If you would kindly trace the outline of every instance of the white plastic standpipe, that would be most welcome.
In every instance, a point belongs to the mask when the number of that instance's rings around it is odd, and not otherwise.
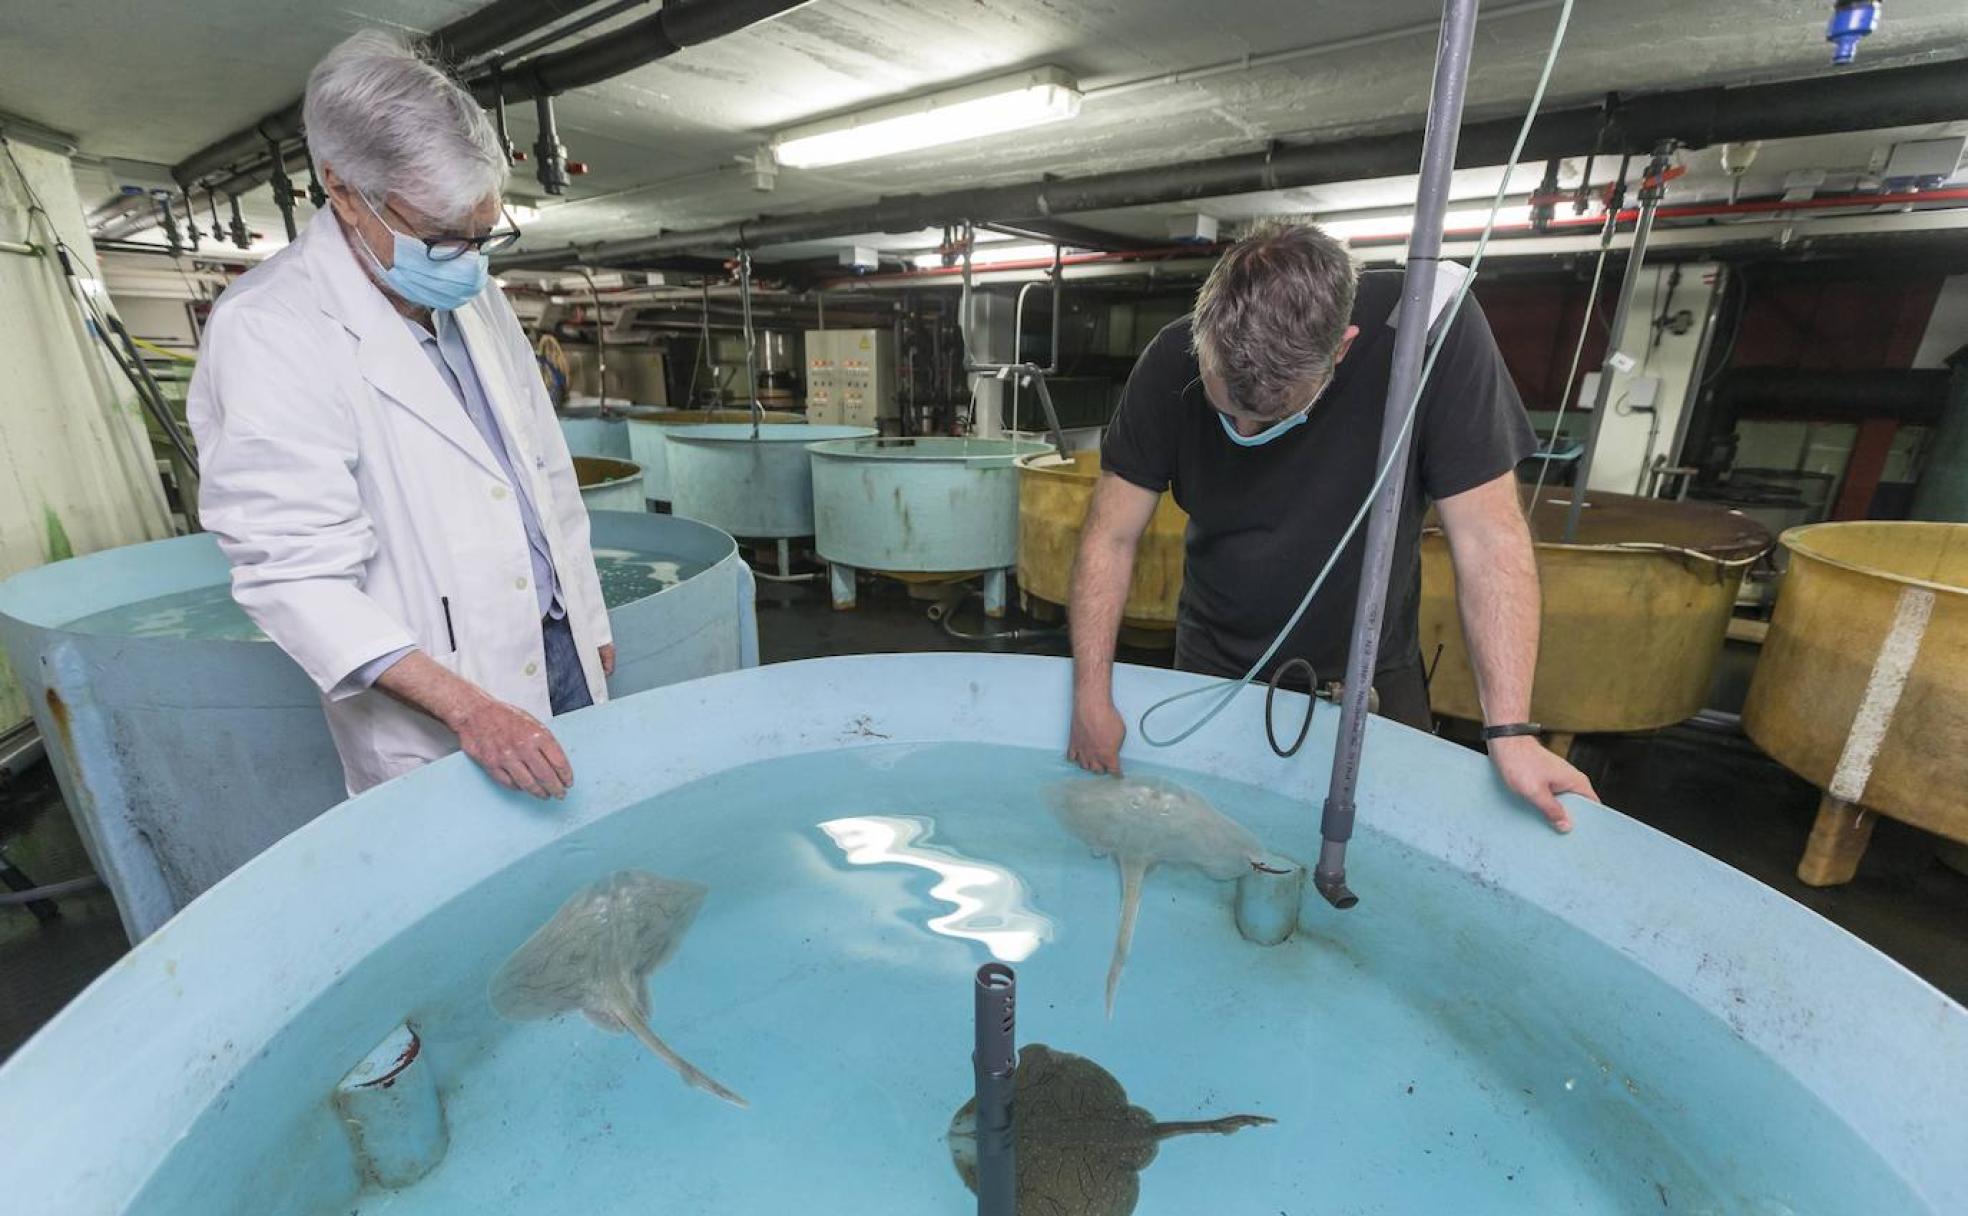
[[[448,1132],[433,1068],[414,1029],[400,1024],[340,1081],[332,1099],[347,1132],[365,1182],[388,1190],[408,1187],[428,1174],[443,1158],[448,1147]]]

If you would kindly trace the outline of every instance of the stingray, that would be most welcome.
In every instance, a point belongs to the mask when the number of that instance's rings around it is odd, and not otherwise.
[[[1266,853],[1254,836],[1194,792],[1172,782],[1155,778],[1094,778],[1066,783],[1055,791],[1054,807],[1066,828],[1090,846],[1097,856],[1113,856],[1122,882],[1121,920],[1106,982],[1106,1012],[1111,1018],[1118,984],[1131,945],[1145,877],[1157,864],[1190,865],[1219,881],[1238,878]]]
[[[490,999],[495,1011],[512,1020],[538,1020],[577,1009],[606,1031],[628,1031],[692,1085],[743,1108],[745,1100],[686,1061],[655,1034],[648,1022],[648,975],[671,957],[702,905],[708,889],[698,884],[636,871],[620,871],[578,891],[510,957],[490,985]]]
[[[1275,1123],[1272,1118],[1244,1113],[1208,1121],[1159,1123],[1147,1110],[1130,1104],[1124,1088],[1113,1075],[1084,1057],[1033,1044],[1021,1049],[1014,1079],[1014,1136],[1017,1168],[1016,1211],[1024,1216],[1129,1216],[1139,1197],[1139,1173],[1155,1160],[1161,1141],[1188,1134],[1230,1134],[1248,1127]],[[973,1098],[954,1114],[948,1135],[953,1161],[967,1188],[977,1190],[976,1102]]]

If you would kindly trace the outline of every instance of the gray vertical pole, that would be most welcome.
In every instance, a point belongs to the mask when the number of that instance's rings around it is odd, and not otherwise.
[[[1633,363],[1619,349],[1638,286],[1658,205],[1664,191],[1664,176],[1674,144],[1664,140],[1656,146],[1652,161],[1644,172],[1640,195],[1641,207],[1617,302],[1605,359],[1601,366],[1585,446],[1576,468],[1562,539],[1567,545],[1575,541],[1603,422],[1610,405],[1613,377],[1623,359],[1631,367]],[[1588,300],[1588,311],[1597,303]]]
[[[998,962],[980,966],[975,979],[975,1043],[973,1059],[976,1090],[977,1210],[980,1216],[1016,1216],[1016,1175],[1014,1105],[1016,1059],[1015,1036],[1015,976],[1011,968]]]
[[[1335,908],[1350,908],[1359,901],[1345,883],[1345,854],[1355,821],[1355,798],[1370,693],[1373,685],[1399,515],[1406,486],[1411,434],[1402,430],[1407,407],[1420,382],[1448,198],[1464,104],[1478,0],[1446,0],[1424,141],[1414,224],[1408,254],[1380,446],[1380,464],[1392,466],[1372,507],[1366,538],[1365,556],[1354,616],[1335,757],[1321,824],[1323,840],[1314,876],[1315,887]]]
[[[750,398],[749,406],[752,423],[752,440],[759,439],[763,410],[758,397],[754,325],[752,307],[752,261],[749,249],[742,248],[737,251],[741,281],[741,297],[743,332],[745,347],[747,387]]]

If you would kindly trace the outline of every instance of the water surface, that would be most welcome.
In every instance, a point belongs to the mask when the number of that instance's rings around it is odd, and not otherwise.
[[[248,641],[267,640],[232,598],[227,584],[216,584],[128,603],[70,622],[65,628],[91,634],[169,639]],[[663,554],[619,549],[596,549],[595,556],[606,606],[611,610],[659,592],[707,568],[702,564],[677,561]]]
[[[412,1018],[442,1081],[452,1142],[437,1171],[405,1192],[332,1196],[327,1184],[348,1174],[339,1130],[311,1104],[255,1192],[259,1210],[328,1213],[960,1213],[975,1210],[951,1163],[944,1129],[971,1092],[971,974],[993,954],[1018,960],[1020,1038],[1095,1060],[1160,1121],[1259,1113],[1276,1125],[1169,1141],[1141,1176],[1140,1213],[1324,1216],[1343,1213],[1800,1213],[1925,1211],[1864,1145],[1728,1026],[1565,922],[1362,830],[1351,875],[1365,902],[1344,914],[1314,904],[1298,937],[1273,949],[1246,943],[1233,926],[1232,887],[1189,869],[1159,869],[1148,880],[1124,996],[1111,1022],[1102,1012],[1103,977],[1119,911],[1116,870],[1063,830],[1043,794],[1073,772],[1050,752],[953,743],[839,751],[761,762],[695,783],[573,833],[444,906],[350,973],[263,1057],[233,1095],[248,1110],[256,1093],[325,1090],[370,1044],[324,1054],[303,1041],[334,1025]],[[746,1112],[694,1092],[634,1042],[571,1016],[521,1025],[492,1014],[485,985],[505,959],[579,887],[618,869],[641,869],[710,888],[697,922],[649,984],[650,1020],[679,1052],[751,1099]],[[1316,812],[1307,804],[1232,783],[1174,773],[1281,853],[1305,858],[1316,842]],[[165,1164],[152,1197],[195,1196],[198,1174]],[[197,1134],[258,1135],[219,1112]],[[309,1201],[272,1203],[283,1168]]]

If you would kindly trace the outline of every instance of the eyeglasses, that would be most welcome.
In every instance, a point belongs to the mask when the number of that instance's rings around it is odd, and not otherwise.
[[[518,242],[522,233],[508,210],[502,206],[502,214],[507,226],[479,236],[445,235],[430,237],[411,232],[404,233],[426,245],[431,261],[440,262],[454,260],[471,251],[490,255],[507,249]],[[385,209],[393,212],[401,218],[409,218],[386,202]]]

